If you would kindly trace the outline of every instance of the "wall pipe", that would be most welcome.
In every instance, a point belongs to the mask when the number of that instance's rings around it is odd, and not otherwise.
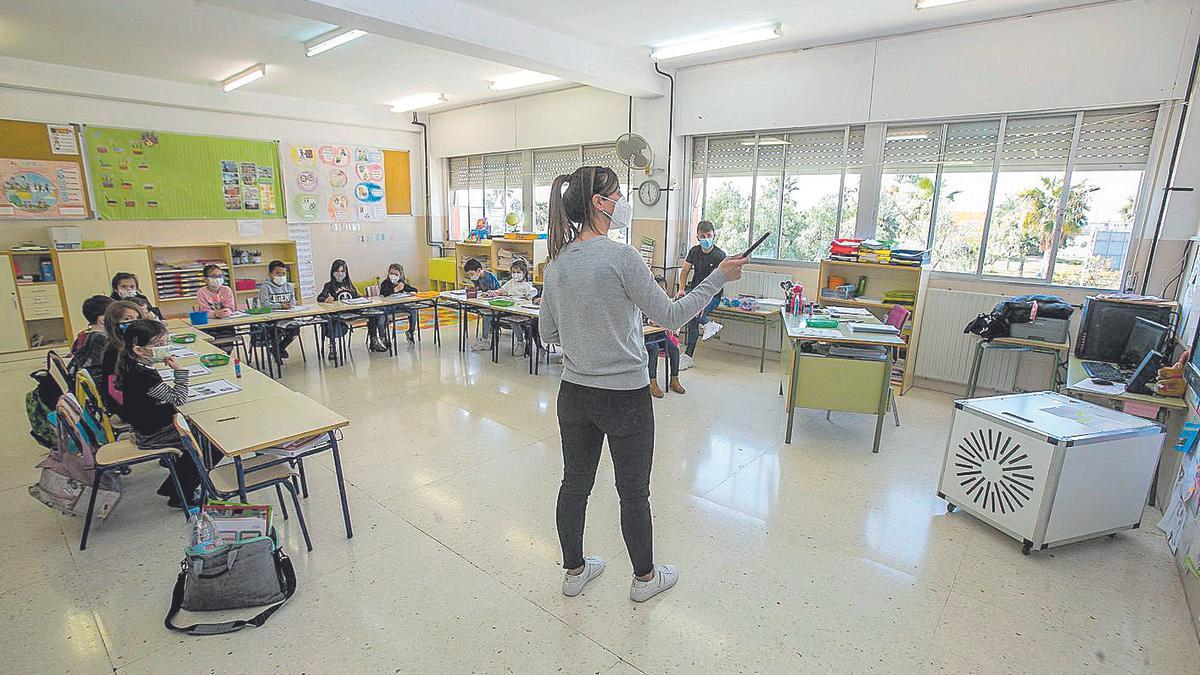
[[[671,186],[671,167],[673,143],[673,114],[675,81],[673,76],[660,69],[656,61],[654,65],[656,71],[661,75],[668,78],[670,82],[669,97],[668,140],[666,167],[666,183],[663,187],[666,201],[664,205],[665,214],[663,232],[663,263],[664,275],[668,267],[668,257],[667,242],[669,229]]]
[[[425,208],[426,226],[426,243],[431,247],[438,249],[438,257],[444,256],[445,246],[443,241],[434,241],[433,236],[433,220],[431,209],[430,170],[428,138],[428,128],[426,123],[420,121],[414,111],[411,124],[422,127]]]

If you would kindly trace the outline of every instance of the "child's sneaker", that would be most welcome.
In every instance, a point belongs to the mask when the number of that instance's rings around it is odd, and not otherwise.
[[[630,599],[635,602],[644,602],[652,597],[673,587],[678,579],[679,575],[676,567],[672,565],[656,565],[654,569],[654,576],[648,581],[643,581],[635,577],[631,583]]]
[[[681,371],[689,369],[694,366],[694,360],[692,356],[686,354],[682,354],[680,358],[680,363],[679,368]]]
[[[492,347],[490,340],[478,339],[472,345],[472,351],[491,351]]]
[[[584,561],[584,570],[576,576],[565,572],[562,587],[563,594],[569,597],[574,597],[579,595],[589,581],[601,575],[605,567],[605,560],[598,556],[587,556]]]
[[[715,321],[709,320],[703,327],[701,338],[702,341],[707,341],[718,333],[723,327],[723,325]]]

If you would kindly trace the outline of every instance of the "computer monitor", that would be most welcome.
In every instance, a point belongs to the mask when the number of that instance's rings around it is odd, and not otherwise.
[[[1126,345],[1119,362],[1121,366],[1129,368],[1136,367],[1150,351],[1161,351],[1164,343],[1170,331],[1169,327],[1141,317],[1137,317],[1132,328]]]

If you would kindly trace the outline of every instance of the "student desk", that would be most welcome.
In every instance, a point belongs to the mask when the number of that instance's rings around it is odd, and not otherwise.
[[[1060,368],[1071,349],[1070,342],[1052,343],[1043,341],[1008,337],[1001,337],[988,341],[976,336],[977,340],[965,398],[974,398],[982,362],[984,351],[995,350],[1044,353],[1052,356],[1054,360],[1052,387],[1056,392],[1061,385]]]
[[[875,414],[877,418],[872,451],[878,453],[882,427],[887,408],[894,349],[907,344],[897,335],[851,331],[848,322],[840,321],[837,330],[840,334],[837,338],[807,335],[806,317],[791,316],[781,309],[780,314],[791,348],[790,369],[786,376],[788,383],[786,398],[788,413],[785,443],[791,443],[795,407]],[[813,342],[839,346],[884,347],[885,358],[879,361],[801,354],[800,344]],[[809,386],[801,391],[799,382],[802,376],[810,378]],[[872,316],[863,323],[880,323]]]
[[[255,401],[253,406],[235,408],[227,407],[191,413],[187,416],[209,443],[234,460],[241,500],[246,501],[245,472],[242,459],[262,450],[292,441],[326,434],[329,441],[292,457],[285,457],[254,467],[257,469],[306,457],[328,450],[332,451],[347,538],[352,538],[353,533],[336,431],[349,425],[348,419],[301,394],[280,387],[282,392]]]
[[[765,371],[765,358],[767,342],[771,324],[780,319],[780,309],[757,309],[749,311],[737,308],[720,306],[709,312],[710,317],[718,317],[729,320],[761,324],[762,331],[760,347],[760,373]],[[782,343],[782,330],[781,332],[781,345]]]
[[[1147,394],[1117,393],[1103,393],[1079,387],[1083,383],[1092,379],[1083,368],[1081,359],[1070,353],[1067,364],[1067,393],[1071,396],[1110,407],[1123,410],[1127,403],[1157,406],[1155,418],[1166,430],[1168,440],[1178,438],[1182,425],[1188,415],[1188,405],[1183,397],[1167,397]],[[1163,479],[1162,484],[1170,491],[1179,466],[1180,454],[1175,451],[1173,443],[1168,442],[1163,445],[1149,497],[1149,504],[1155,507],[1161,496],[1165,503],[1167,495],[1157,495],[1160,475]]]

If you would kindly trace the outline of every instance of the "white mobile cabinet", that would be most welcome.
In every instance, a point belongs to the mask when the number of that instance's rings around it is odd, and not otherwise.
[[[1165,434],[1154,422],[1051,392],[1037,392],[956,401],[937,495],[948,502],[948,511],[958,507],[1022,542],[1025,553],[1139,527]]]

